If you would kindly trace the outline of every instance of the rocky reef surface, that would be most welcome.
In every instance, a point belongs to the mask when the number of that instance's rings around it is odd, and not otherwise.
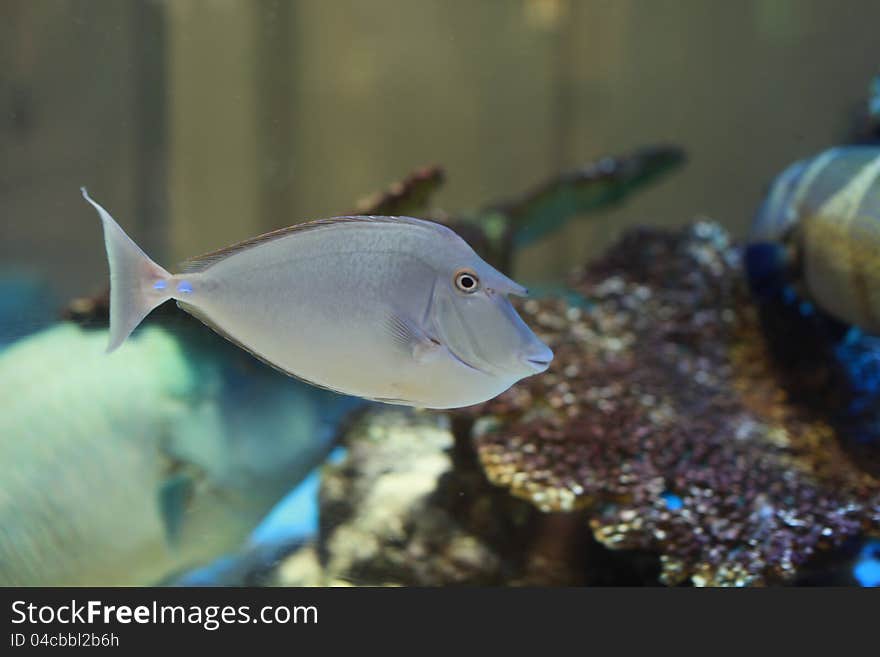
[[[320,543],[287,560],[279,574],[284,583],[404,585],[475,584],[501,584],[521,576],[521,550],[510,550],[510,546],[527,544],[536,515],[531,506],[488,484],[475,458],[460,458],[449,416],[391,408],[370,411],[357,418],[346,432],[347,457],[339,464],[325,466],[320,495],[321,518]]]
[[[525,318],[557,353],[549,372],[525,380],[489,403],[450,414],[432,414],[380,408],[360,417],[345,431],[346,460],[325,470],[321,492],[321,530],[316,544],[291,555],[275,574],[280,584],[628,584],[759,585],[797,582],[862,537],[880,532],[880,484],[870,468],[845,447],[847,438],[819,404],[809,403],[790,386],[792,372],[774,356],[768,325],[748,295],[737,252],[719,225],[700,221],[676,232],[643,229],[629,233],[599,261],[572,275],[569,294],[526,301],[520,306]],[[820,371],[834,365],[813,360],[811,372],[816,381],[834,381]]]

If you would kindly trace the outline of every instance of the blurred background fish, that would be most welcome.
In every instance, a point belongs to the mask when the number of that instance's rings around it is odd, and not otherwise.
[[[360,402],[296,382],[248,358],[207,331],[151,326],[138,333],[113,359],[105,356],[106,330],[90,330],[65,322],[20,341],[0,354],[0,396],[4,401],[0,431],[0,585],[127,585],[152,583],[237,548],[274,504],[328,454],[340,417]]]
[[[880,146],[848,146],[830,149],[810,159],[794,163],[778,176],[758,213],[749,237],[746,258],[753,287],[760,294],[767,294],[787,283],[800,286],[805,298],[814,302],[841,321],[861,327],[874,334],[880,333],[880,267],[877,262],[880,251]]]

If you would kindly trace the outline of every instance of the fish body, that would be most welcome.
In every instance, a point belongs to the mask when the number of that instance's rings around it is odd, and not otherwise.
[[[880,194],[880,147],[852,146],[830,149],[810,159],[794,163],[776,179],[758,213],[749,237],[745,260],[753,283],[770,280],[789,281],[798,284],[818,306],[836,318],[874,333],[880,333]]]
[[[187,262],[180,274],[173,275],[151,261],[125,234],[109,214],[83,192],[102,218],[111,273],[111,309],[110,350],[117,348],[152,308],[170,299],[239,346],[283,372],[337,392],[392,403],[431,408],[453,408],[479,403],[500,394],[521,378],[546,370],[553,354],[519,317],[507,294],[524,295],[526,290],[487,264],[451,229],[435,223],[407,217],[344,217],[301,224],[262,236]]]
[[[239,548],[264,515],[328,455],[341,417],[364,402],[318,390],[253,363],[225,341],[180,327],[146,326],[113,359],[105,356],[107,330],[85,330],[71,323],[63,323],[13,343],[0,354],[0,395],[4,399],[0,422],[0,585],[150,585]]]

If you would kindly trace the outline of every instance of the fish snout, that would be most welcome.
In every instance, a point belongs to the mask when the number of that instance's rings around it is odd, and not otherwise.
[[[547,346],[542,343],[539,343],[521,355],[520,360],[528,369],[535,373],[540,373],[545,371],[548,367],[554,356],[552,350]]]

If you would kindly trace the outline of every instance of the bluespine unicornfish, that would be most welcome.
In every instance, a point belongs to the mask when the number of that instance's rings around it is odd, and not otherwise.
[[[153,308],[170,299],[229,340],[283,372],[332,391],[385,402],[430,408],[455,408],[483,402],[503,392],[521,378],[545,371],[554,355],[517,314],[507,295],[526,295],[527,291],[482,260],[453,230],[439,224],[409,217],[352,216],[313,221],[272,232],[188,261],[176,275],[156,264],[126,235],[110,214],[81,190],[101,216],[110,269],[111,289],[109,352],[119,347]]]

